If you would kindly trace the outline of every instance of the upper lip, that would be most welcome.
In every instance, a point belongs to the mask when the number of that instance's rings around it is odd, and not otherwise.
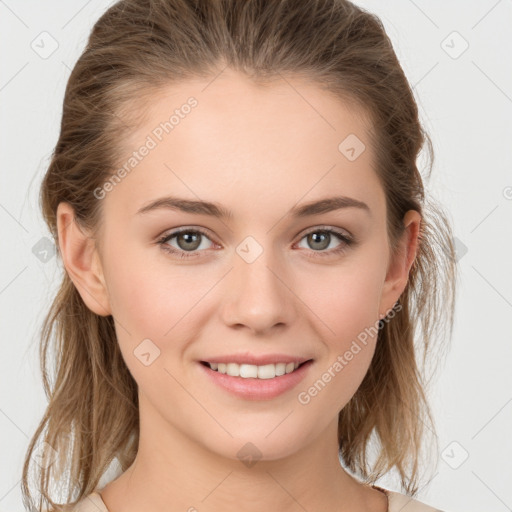
[[[259,355],[246,353],[241,354],[232,354],[214,357],[209,357],[201,360],[202,362],[215,363],[228,363],[247,364],[259,366],[268,364],[287,363],[292,362],[301,364],[311,359],[312,358],[302,357],[296,355],[278,354],[263,354]]]

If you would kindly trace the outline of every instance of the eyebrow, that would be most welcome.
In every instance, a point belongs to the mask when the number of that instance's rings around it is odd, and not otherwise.
[[[159,209],[169,209],[181,211],[186,213],[207,215],[222,219],[229,219],[233,218],[232,212],[221,205],[217,203],[198,200],[191,200],[170,196],[159,198],[150,202],[138,210],[137,214],[144,214]],[[292,208],[289,213],[292,217],[299,218],[315,215],[346,208],[357,208],[371,215],[370,207],[365,203],[359,200],[345,196],[337,196],[311,202]]]

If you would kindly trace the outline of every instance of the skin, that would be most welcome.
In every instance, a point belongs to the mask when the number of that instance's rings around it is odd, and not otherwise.
[[[381,492],[358,482],[338,463],[337,416],[361,384],[375,351],[376,336],[305,406],[296,399],[299,392],[306,390],[348,349],[359,334],[389,312],[405,288],[417,248],[420,216],[415,210],[406,213],[400,251],[391,259],[387,235],[385,194],[376,176],[364,113],[353,110],[312,83],[290,78],[261,87],[227,68],[215,81],[176,83],[153,97],[148,115],[125,144],[128,155],[141,145],[153,129],[192,95],[199,103],[102,201],[101,252],[87,232],[73,222],[73,209],[64,202],[58,206],[59,243],[64,265],[87,306],[98,315],[113,315],[122,355],[139,388],[141,434],[137,457],[131,467],[102,490],[102,498],[111,512],[197,510],[210,512],[241,509],[247,512],[266,510],[295,511],[386,511],[387,499]],[[200,371],[198,359],[247,350],[257,354],[283,352],[315,359],[303,383],[273,400],[244,400],[212,385]],[[233,211],[233,218],[224,220],[164,208],[137,216],[137,210],[152,200],[170,194],[189,199],[216,202]],[[155,242],[160,236],[180,227],[207,229],[195,256],[187,260],[167,253]],[[342,194],[366,202],[371,214],[353,207],[297,219],[286,215],[293,206]],[[343,243],[333,233],[327,246],[307,239],[307,231],[329,226],[359,239],[339,255],[331,252]],[[351,162],[337,148],[350,133],[366,143],[366,150]],[[132,352],[147,337],[160,349],[160,355],[147,367]],[[252,236],[264,251],[250,264],[235,251],[247,236]],[[262,453],[256,464],[248,468],[236,454],[249,441]],[[166,244],[186,252],[186,241],[177,236]]]

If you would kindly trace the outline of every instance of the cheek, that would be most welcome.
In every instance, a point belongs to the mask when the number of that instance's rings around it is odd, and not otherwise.
[[[149,337],[155,336],[159,337],[172,326],[173,318],[169,316],[170,306],[173,297],[163,293],[164,283],[152,272],[144,266],[130,265],[126,260],[117,266],[109,276],[109,289],[114,316],[129,332],[132,338]]]
[[[111,261],[119,261],[119,265],[111,265],[108,277],[109,289],[116,325],[116,331],[119,344],[127,365],[135,377],[140,373],[139,362],[133,357],[145,346],[159,356],[151,364],[153,368],[162,367],[172,370],[181,359],[189,344],[197,335],[197,331],[201,329],[204,312],[205,297],[220,277],[215,275],[204,266],[204,271],[198,267],[172,264],[167,265],[163,256],[160,261],[148,264],[147,255],[144,259],[142,252],[137,258],[137,250],[131,250],[125,258]]]
[[[107,278],[110,298],[114,315],[134,337],[144,337],[160,339],[184,317],[194,304],[199,301],[203,292],[204,284],[191,269],[192,267],[180,266],[173,263],[166,264],[165,256],[159,247],[143,247],[139,246],[127,247],[123,253],[110,253],[107,271]]]
[[[324,325],[321,332],[325,332],[332,345],[341,350],[361,333],[365,330],[375,325],[378,321],[380,298],[383,283],[382,270],[379,266],[367,261],[363,264],[341,267],[335,271],[330,268],[328,272],[317,273],[314,280],[315,286],[307,288],[305,287],[300,295]]]
[[[383,266],[371,256],[366,259],[362,256],[357,263],[342,266],[334,272],[330,270],[316,275],[314,288],[309,287],[309,294],[304,286],[301,296],[315,314],[317,330],[321,332],[327,350],[326,357],[322,359],[313,377],[308,384],[314,386],[307,393],[305,400],[312,399],[315,393],[323,396],[317,403],[329,403],[328,409],[338,411],[342,409],[358,389],[370,365],[375,349],[378,334],[380,294],[383,280]]]
[[[109,288],[116,324],[116,333],[120,349],[127,367],[141,389],[155,400],[160,396],[178,396],[181,391],[179,386],[169,375],[175,373],[174,369],[187,345],[186,341],[190,336],[189,330],[194,318],[194,306],[204,294],[190,278],[185,279],[178,269],[173,276],[163,275],[161,267],[151,266],[134,258],[132,260],[124,259],[122,263],[112,268],[109,277]]]

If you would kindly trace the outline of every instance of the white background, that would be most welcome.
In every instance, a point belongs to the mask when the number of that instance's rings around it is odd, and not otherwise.
[[[468,251],[459,258],[461,283],[458,293],[455,330],[451,349],[431,395],[438,430],[440,458],[436,474],[418,498],[447,512],[512,511],[512,336],[512,71],[512,4],[511,0],[454,1],[398,0],[390,1],[366,0],[355,3],[380,16],[416,94],[423,121],[434,142],[436,157],[432,180],[426,187],[444,204],[453,223],[456,238]],[[42,387],[37,350],[38,332],[43,316],[60,279],[60,264],[54,256],[44,264],[31,250],[48,232],[39,212],[38,189],[59,132],[62,101],[67,78],[86,41],[93,24],[112,2],[102,0],[34,1],[0,0],[0,37],[2,52],[0,80],[1,158],[0,216],[2,245],[0,275],[1,346],[0,369],[0,512],[22,512],[20,485],[22,462],[27,443],[44,411],[46,400]],[[38,43],[46,30],[59,46],[48,58],[42,58],[30,45]],[[399,489],[398,482],[385,482],[389,488]],[[465,40],[470,47],[460,55]]]

